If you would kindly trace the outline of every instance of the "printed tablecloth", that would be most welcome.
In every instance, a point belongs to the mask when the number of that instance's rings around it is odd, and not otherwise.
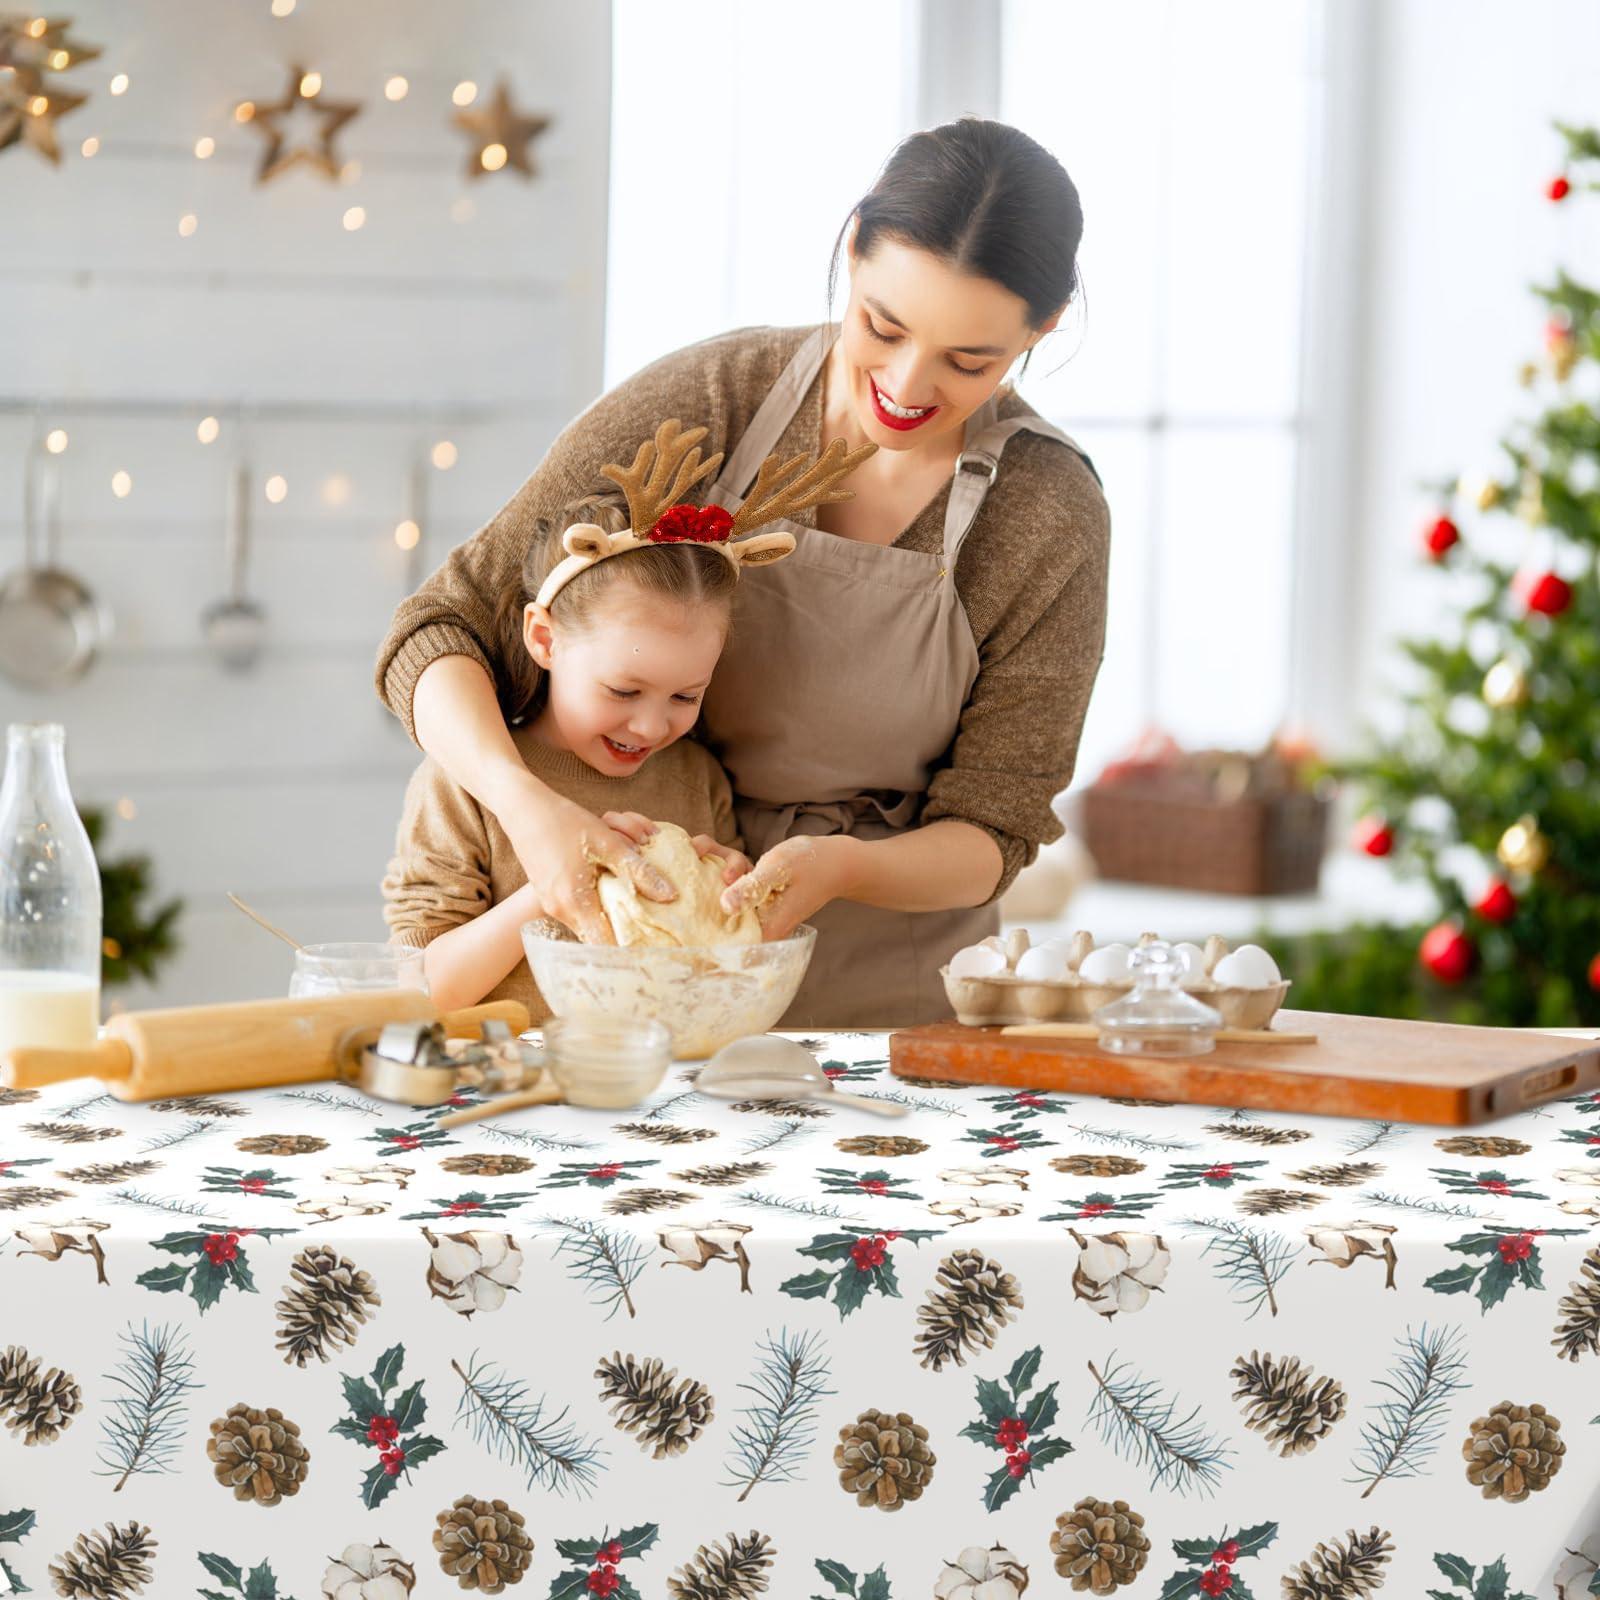
[[[127,1106],[80,1083],[0,1095],[0,1593],[385,1600],[456,1594],[990,1600],[1057,1594],[1288,1596],[1292,1600],[1551,1595],[1589,1593],[1600,1491],[1600,1098],[1567,1101],[1472,1132],[895,1080],[881,1033],[810,1039],[842,1085],[914,1108],[897,1122],[840,1106],[709,1100],[679,1066],[647,1105],[622,1114],[550,1106],[447,1131],[435,1111],[387,1107],[338,1084]]]

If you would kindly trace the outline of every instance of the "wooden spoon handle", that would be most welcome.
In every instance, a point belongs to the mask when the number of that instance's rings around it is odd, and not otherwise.
[[[896,1117],[908,1114],[910,1107],[897,1102],[883,1100],[836,1089],[829,1098],[834,1101],[851,1105],[874,1112],[880,1115]]]
[[[502,1094],[482,1104],[457,1111],[439,1119],[436,1127],[453,1127],[483,1119],[511,1110],[540,1104],[557,1103],[562,1100],[562,1091],[546,1069],[538,1083],[529,1088]]]

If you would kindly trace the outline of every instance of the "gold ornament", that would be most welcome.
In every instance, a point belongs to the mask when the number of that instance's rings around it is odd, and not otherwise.
[[[1531,526],[1538,526],[1544,519],[1541,477],[1536,471],[1526,470],[1522,476],[1518,501],[1515,509],[1518,517]]]
[[[0,150],[25,141],[53,164],[61,163],[55,123],[85,103],[87,96],[68,91],[48,76],[99,56],[100,48],[73,40],[70,36],[71,21],[22,16],[0,17]]]
[[[9,67],[40,73],[63,70],[101,56],[101,47],[82,43],[70,38],[71,20],[9,15],[0,18],[0,73]]]
[[[1458,483],[1458,492],[1471,501],[1479,510],[1488,511],[1500,504],[1504,497],[1503,487],[1486,473],[1479,472],[1466,475]]]
[[[467,163],[467,177],[475,179],[506,168],[516,170],[526,179],[531,179],[536,170],[527,148],[529,142],[551,126],[549,117],[524,115],[513,107],[506,81],[501,79],[491,103],[481,110],[459,109],[453,116],[453,125],[472,136],[473,148]]]
[[[1535,363],[1530,361],[1520,364],[1518,371],[1518,383],[1525,388],[1532,388],[1537,381],[1539,374],[1539,366]]]
[[[1509,658],[1502,658],[1493,664],[1485,675],[1482,690],[1483,698],[1490,707],[1496,709],[1512,709],[1525,704],[1528,698],[1528,683],[1526,673],[1521,663]]]
[[[267,106],[246,101],[235,109],[235,118],[260,129],[268,142],[255,181],[264,185],[296,165],[304,163],[334,182],[339,178],[341,163],[333,148],[333,139],[362,109],[360,102],[336,102],[320,99],[321,77],[297,66],[292,68],[284,100]],[[303,105],[308,106],[321,121],[314,145],[288,145],[281,122]]]
[[[1532,815],[1525,815],[1504,831],[1497,847],[1497,858],[1510,870],[1531,874],[1536,873],[1545,865],[1549,856],[1549,844]]]

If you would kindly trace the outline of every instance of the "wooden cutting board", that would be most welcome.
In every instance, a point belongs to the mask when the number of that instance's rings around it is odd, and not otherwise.
[[[1546,1101],[1600,1088],[1600,1041],[1573,1040],[1526,1031],[1283,1010],[1274,1018],[1274,1029],[1317,1034],[1316,1044],[1218,1044],[1212,1053],[1192,1058],[1125,1057],[1107,1053],[1091,1042],[1004,1035],[998,1027],[970,1027],[951,1021],[892,1033],[889,1063],[894,1074],[962,1082],[1444,1125],[1469,1125],[1521,1111]]]

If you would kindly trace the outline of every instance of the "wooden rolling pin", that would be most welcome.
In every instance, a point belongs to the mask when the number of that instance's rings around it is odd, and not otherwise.
[[[106,1025],[103,1037],[86,1050],[19,1046],[0,1059],[0,1085],[24,1089],[82,1076],[99,1076],[113,1096],[126,1102],[327,1080],[337,1076],[350,1035],[369,1043],[382,1025],[392,1022],[440,1022],[448,1034],[471,1034],[483,1020],[502,1020],[519,1033],[530,1025],[527,1009],[515,1001],[498,1001],[440,1015],[426,995],[416,990],[390,990],[293,999],[278,999],[115,1014]]]

